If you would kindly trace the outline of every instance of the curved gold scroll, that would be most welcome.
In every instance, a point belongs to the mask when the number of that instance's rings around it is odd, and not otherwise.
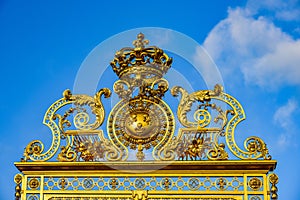
[[[51,130],[52,134],[52,142],[50,148],[44,153],[44,145],[40,140],[35,140],[29,143],[25,149],[23,161],[31,160],[32,161],[45,161],[51,159],[55,155],[59,148],[61,146],[61,151],[60,155],[65,155],[65,161],[73,161],[76,157],[76,153],[69,147],[73,145],[74,137],[75,136],[66,134],[64,130],[67,127],[71,126],[71,122],[67,120],[67,117],[76,110],[78,111],[74,118],[74,124],[76,128],[81,129],[95,129],[99,128],[102,124],[104,120],[105,114],[103,105],[101,101],[101,97],[103,94],[106,98],[110,96],[111,92],[108,88],[103,88],[97,92],[95,96],[93,97],[86,95],[72,95],[70,90],[65,90],[63,94],[64,97],[58,100],[50,106],[46,113],[45,112],[43,123]],[[95,121],[92,124],[84,111],[77,108],[84,105],[89,106],[96,117]],[[68,104],[73,104],[76,108],[71,108],[65,112],[63,116],[56,112]],[[67,146],[62,146],[61,145],[61,139],[66,139]],[[58,123],[54,120],[58,119]]]

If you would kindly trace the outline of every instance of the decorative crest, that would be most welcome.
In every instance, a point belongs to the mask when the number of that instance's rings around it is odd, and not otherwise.
[[[44,199],[53,200],[81,199],[158,200],[164,199],[233,200],[249,200],[278,199],[278,175],[266,173],[276,168],[276,161],[272,160],[266,145],[262,139],[254,136],[246,138],[242,148],[235,142],[235,129],[238,124],[245,119],[245,114],[241,105],[236,99],[223,91],[223,87],[218,84],[212,89],[194,91],[190,93],[180,86],[171,87],[169,98],[180,96],[179,103],[172,103],[172,108],[177,106],[176,113],[179,122],[175,124],[175,117],[164,96],[169,90],[168,80],[162,78],[171,66],[172,59],[157,47],[145,47],[148,43],[141,32],[133,43],[135,48],[124,48],[116,53],[111,65],[119,78],[113,85],[113,92],[119,96],[119,102],[105,114],[107,110],[102,102],[102,97],[107,98],[111,96],[112,91],[107,88],[102,88],[93,96],[81,94],[72,94],[70,90],[64,90],[62,98],[53,103],[45,114],[43,123],[52,131],[52,142],[48,150],[44,150],[44,144],[37,139],[29,143],[25,149],[22,162],[14,163],[22,173],[15,176],[15,200],[40,200]],[[44,163],[40,161],[54,161],[53,157],[61,163],[52,162]],[[33,163],[29,161],[39,161]]]
[[[105,119],[104,107],[101,101],[101,96],[108,98],[112,92],[107,88],[103,88],[93,97],[85,95],[73,95],[68,89],[64,93],[64,97],[56,102],[50,107],[45,115],[44,122],[51,130],[53,135],[53,141],[49,150],[45,152],[42,142],[34,140],[26,147],[23,160],[42,161],[49,160],[60,150],[57,159],[61,161],[128,161],[129,151],[136,151],[136,160],[141,161],[147,159],[145,152],[151,153],[151,159],[159,161],[184,160],[225,160],[229,159],[228,149],[237,157],[241,159],[271,159],[265,143],[258,137],[250,137],[246,139],[243,150],[236,144],[234,136],[236,125],[246,118],[243,109],[235,98],[223,92],[223,87],[217,84],[213,90],[201,90],[190,93],[180,86],[176,86],[171,89],[171,94],[175,96],[182,95],[177,109],[178,125],[178,132],[175,134],[175,117],[168,105],[163,99],[164,95],[169,89],[168,81],[162,77],[171,66],[172,60],[163,50],[155,46],[145,47],[150,41],[144,39],[144,35],[140,32],[133,44],[135,48],[126,47],[116,52],[115,57],[111,63],[112,68],[119,78],[113,85],[114,92],[119,96],[120,100],[109,113],[106,131],[101,127]],[[219,104],[227,104],[230,109],[224,110]],[[69,107],[63,112],[62,107]]]

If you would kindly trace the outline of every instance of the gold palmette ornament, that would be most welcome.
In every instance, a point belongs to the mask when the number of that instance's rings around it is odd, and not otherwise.
[[[169,91],[169,85],[164,76],[171,67],[172,59],[161,48],[154,46],[148,46],[149,42],[141,32],[133,42],[133,47],[125,47],[116,52],[110,64],[118,78],[112,86],[112,90],[108,88],[102,88],[93,96],[82,94],[72,94],[70,90],[64,90],[62,98],[53,103],[45,114],[43,123],[51,130],[52,140],[47,150],[39,139],[31,141],[26,147],[21,162],[14,163],[22,173],[15,176],[15,200],[25,200],[56,199],[135,199],[139,200],[154,199],[198,199],[247,200],[278,199],[277,190],[278,177],[275,173],[267,174],[275,169],[277,161],[271,159],[266,145],[263,140],[255,136],[245,138],[243,149],[235,142],[235,129],[238,124],[245,119],[245,113],[240,103],[232,96],[224,92],[223,87],[218,84],[211,89],[189,92],[181,86],[174,86]],[[103,98],[110,98],[112,91],[119,96],[119,101],[110,111],[102,103]],[[165,97],[166,92],[180,99],[176,109],[172,111]],[[176,116],[179,122],[174,124]]]

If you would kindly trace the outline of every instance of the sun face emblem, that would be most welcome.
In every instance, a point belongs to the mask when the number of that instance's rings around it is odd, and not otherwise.
[[[127,120],[126,127],[127,131],[131,133],[133,135],[139,137],[146,137],[150,135],[152,130],[155,126],[156,123],[153,123],[153,119],[151,122],[151,118],[147,112],[141,112],[137,113],[132,113]]]
[[[152,147],[154,148],[163,143],[167,141],[174,130],[174,119],[170,109],[163,100],[157,99],[154,101],[147,99],[143,99],[141,100],[121,101],[115,106],[110,115],[110,118],[108,126],[109,134],[112,139],[116,138],[118,143],[125,148],[129,147],[132,149],[138,149],[140,152],[145,149],[149,149]]]

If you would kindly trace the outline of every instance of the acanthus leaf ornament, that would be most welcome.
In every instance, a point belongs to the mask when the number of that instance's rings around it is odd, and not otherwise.
[[[188,121],[187,117],[187,113],[192,110],[191,109],[192,105],[194,102],[206,103],[210,102],[212,97],[215,96],[219,95],[222,91],[222,86],[218,85],[216,85],[214,90],[213,91],[209,90],[202,90],[194,92],[190,94],[184,89],[180,86],[176,86],[172,88],[171,92],[173,96],[178,96],[180,92],[181,94],[181,98],[180,102],[178,106],[177,113],[178,118],[182,125],[188,128],[197,126],[199,122],[194,122]]]

